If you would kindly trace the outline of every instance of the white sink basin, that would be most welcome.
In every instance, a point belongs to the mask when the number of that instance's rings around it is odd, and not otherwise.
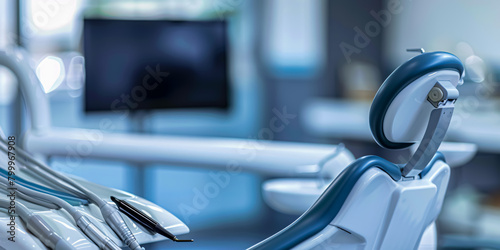
[[[306,211],[318,198],[326,188],[330,181],[322,181],[319,179],[308,179],[291,178],[287,179],[275,179],[267,181],[263,184],[263,196],[266,203],[272,208],[282,213],[298,215]]]

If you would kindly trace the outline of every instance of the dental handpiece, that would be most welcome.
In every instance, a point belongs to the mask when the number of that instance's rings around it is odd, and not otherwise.
[[[41,216],[37,215],[32,212],[25,206],[20,202],[16,200],[16,207],[15,211],[19,216],[25,223],[28,230],[33,234],[46,246],[51,249],[60,250],[72,250],[76,248],[63,238],[55,232],[53,228],[43,220]],[[10,207],[10,203],[8,200],[0,199],[0,206],[6,208]]]

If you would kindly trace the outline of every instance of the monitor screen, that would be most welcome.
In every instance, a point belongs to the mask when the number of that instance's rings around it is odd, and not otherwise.
[[[93,111],[159,109],[182,108],[210,108],[227,109],[229,105],[229,88],[227,68],[227,29],[225,21],[179,21],[157,20],[130,20],[86,19],[84,23],[84,49],[86,75],[85,82],[85,111]]]

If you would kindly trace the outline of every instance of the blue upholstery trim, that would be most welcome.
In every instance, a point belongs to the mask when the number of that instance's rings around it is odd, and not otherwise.
[[[374,138],[377,143],[384,148],[397,149],[406,148],[414,143],[402,143],[392,142],[387,139],[383,130],[383,123],[387,110],[394,99],[405,87],[418,78],[428,73],[436,71],[449,69],[457,71],[461,76],[464,70],[462,62],[455,55],[445,52],[430,52],[416,56],[403,64],[393,71],[384,82],[378,91],[373,101],[370,111],[369,123]]]
[[[32,190],[55,196],[62,199],[66,201],[72,205],[85,205],[89,204],[88,200],[82,199],[71,194],[56,190],[51,189],[41,185],[25,180],[22,178],[18,176],[16,176],[16,184],[18,184],[24,187],[32,189]],[[8,175],[8,173],[5,169],[1,168],[0,169],[0,176],[7,179]]]
[[[432,168],[437,161],[441,161],[446,162],[446,160],[444,154],[438,151],[431,160],[428,164],[419,174],[419,175],[421,178],[425,177],[425,176]]]
[[[375,156],[366,156],[356,160],[352,163],[343,171],[339,175],[328,187],[313,205],[301,216],[291,224],[282,230],[270,237],[253,246],[249,249],[270,250],[289,249],[310,238],[325,228],[337,215],[354,186],[364,173],[369,169],[373,167],[377,167],[388,174],[394,180],[400,180],[401,176],[400,168],[394,164],[382,158]]]

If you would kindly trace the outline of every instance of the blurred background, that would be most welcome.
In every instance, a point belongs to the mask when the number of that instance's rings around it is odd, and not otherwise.
[[[458,56],[466,66],[465,83],[458,88],[461,94],[447,140],[475,143],[480,151],[468,165],[453,168],[446,201],[438,223],[439,234],[500,238],[500,64],[499,1],[441,0],[437,1],[377,0],[328,1],[324,0],[94,0],[0,0],[0,48],[22,46],[33,56],[33,66],[50,100],[52,126],[101,129],[112,132],[225,137],[336,144],[343,143],[357,157],[373,153],[397,162],[410,154],[404,150],[396,153],[383,150],[373,141],[367,123],[370,103],[382,81],[399,65],[415,55],[406,48],[423,48],[427,51],[448,51]],[[134,193],[158,204],[180,218],[190,227],[195,244],[175,244],[164,242],[147,245],[148,249],[176,248],[195,249],[241,249],[260,241],[292,222],[296,217],[273,211],[262,200],[261,183],[272,176],[240,172],[202,209],[192,209],[193,197],[212,180],[210,170],[160,165],[138,165],[128,162],[75,158],[51,157],[50,164],[56,169],[104,185]],[[175,90],[182,98],[155,96],[129,111],[113,105],[113,100],[120,99],[120,93],[129,93],[136,84],[140,84],[146,72],[171,69],[177,65],[196,65],[203,70],[182,72],[197,84]],[[26,113],[13,75],[0,67],[0,125],[7,134],[22,135],[27,129]],[[262,132],[279,113],[293,116],[278,133],[267,134]],[[151,66],[150,71],[119,71],[117,63],[135,59],[144,68]],[[112,127],[101,128],[103,119],[111,121]],[[171,60],[154,61],[162,53]],[[205,79],[207,85],[199,84],[198,78]],[[446,247],[447,239],[441,239],[441,246]]]

